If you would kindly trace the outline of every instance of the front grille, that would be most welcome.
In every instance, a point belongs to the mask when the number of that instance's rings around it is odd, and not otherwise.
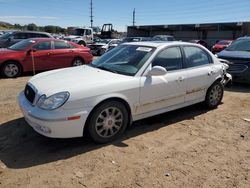
[[[33,104],[35,97],[36,94],[34,90],[27,84],[24,91],[25,96],[29,102]]]
[[[228,73],[241,73],[245,71],[248,67],[247,65],[239,64],[230,64],[228,69],[227,70]]]

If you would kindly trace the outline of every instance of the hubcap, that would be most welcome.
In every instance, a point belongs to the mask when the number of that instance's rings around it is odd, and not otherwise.
[[[220,86],[219,85],[215,85],[212,89],[210,93],[209,99],[211,104],[214,105],[218,104],[221,98],[222,94],[222,90]]]
[[[76,59],[73,64],[73,66],[79,66],[83,64],[81,60],[80,59]]]
[[[110,107],[105,109],[98,115],[95,126],[96,131],[98,135],[102,137],[107,138],[111,137],[118,133],[122,126],[123,120],[123,116],[121,111],[120,110],[120,109],[114,107]]]
[[[9,77],[13,77],[17,75],[19,70],[18,66],[15,64],[7,64],[4,69],[4,71],[5,75]]]

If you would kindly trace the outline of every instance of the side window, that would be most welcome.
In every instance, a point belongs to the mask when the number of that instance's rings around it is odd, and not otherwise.
[[[60,41],[59,41],[55,41],[54,44],[54,48],[57,49],[68,49],[72,47],[66,42]]]
[[[193,67],[198,66],[205,65],[210,63],[210,59],[207,53],[205,52],[201,49],[197,47],[184,47],[184,51],[186,56],[187,61],[187,65],[185,66],[189,67]]]
[[[37,44],[34,46],[33,47],[34,49],[39,50],[50,50],[51,48],[51,42],[47,41],[48,42],[41,42]]]
[[[170,47],[172,48],[168,48],[159,53],[153,61],[152,66],[161,66],[165,68],[166,68],[167,71],[177,70],[182,68],[182,58],[181,51],[179,47]]]
[[[87,29],[86,31],[86,35],[91,35],[91,30]]]
[[[17,33],[15,34],[14,35],[14,39],[27,39],[28,38],[28,34],[26,33]]]

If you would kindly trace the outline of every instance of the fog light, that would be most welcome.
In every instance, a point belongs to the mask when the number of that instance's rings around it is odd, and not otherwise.
[[[51,129],[47,127],[38,125],[37,124],[33,127],[40,132],[42,132],[46,134],[47,134],[51,133]]]

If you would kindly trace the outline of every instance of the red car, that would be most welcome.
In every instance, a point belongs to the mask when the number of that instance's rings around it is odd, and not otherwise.
[[[1,75],[10,78],[19,76],[23,72],[33,71],[33,69],[36,71],[55,69],[73,66],[79,66],[77,65],[87,64],[91,62],[93,58],[90,49],[71,42],[50,38],[36,38],[32,39],[27,39],[17,43],[13,45],[8,48],[0,48],[0,65]]]
[[[233,41],[231,40],[222,40],[218,42],[212,47],[212,50],[211,48],[212,53],[217,53],[223,50],[230,45]]]

